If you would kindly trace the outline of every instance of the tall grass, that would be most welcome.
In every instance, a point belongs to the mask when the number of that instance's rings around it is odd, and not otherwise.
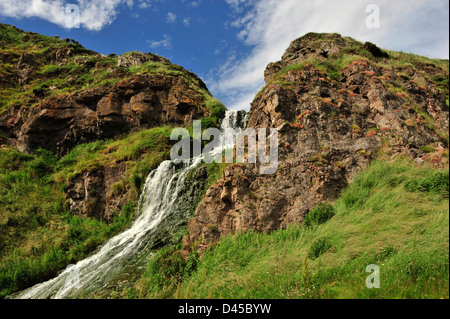
[[[171,145],[169,126],[142,131],[113,141],[99,141],[78,146],[66,156],[60,159],[51,153],[41,149],[36,151],[36,155],[25,155],[12,148],[0,148],[0,294],[0,298],[11,293],[50,278],[67,265],[78,261],[86,257],[108,239],[130,225],[135,209],[135,203],[145,177],[164,160],[168,158]],[[116,184],[124,186],[135,184],[136,188],[129,190],[129,202],[114,216],[112,222],[74,216],[69,213],[65,190],[71,178],[82,172],[116,165],[122,162],[127,163],[127,175]]]
[[[323,224],[310,227],[294,226],[268,234],[249,232],[222,238],[219,245],[205,254],[195,273],[181,284],[178,294],[185,298],[449,298],[449,243],[448,170],[419,167],[408,161],[384,162],[373,162],[369,169],[357,177],[334,204],[337,213]],[[381,285],[380,289],[367,289],[365,282],[367,276],[366,267],[373,263],[380,267]],[[430,180],[439,187],[410,187]]]

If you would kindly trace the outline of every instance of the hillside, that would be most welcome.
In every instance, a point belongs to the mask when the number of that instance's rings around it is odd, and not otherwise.
[[[382,50],[372,43],[362,43],[338,34],[318,34],[310,33],[292,42],[280,61],[269,64],[265,72],[266,84],[256,96],[250,109],[249,128],[277,128],[279,133],[279,168],[275,175],[259,175],[260,164],[235,164],[225,169],[221,179],[207,192],[189,223],[189,234],[184,238],[182,255],[191,252],[206,253],[196,272],[175,289],[170,283],[160,289],[151,289],[156,273],[149,267],[147,275],[150,285],[138,286],[151,296],[176,294],[183,297],[298,298],[407,298],[448,297],[448,141],[449,120],[448,61],[425,58],[416,55]],[[386,290],[368,291],[364,286],[365,267],[372,263],[392,267],[386,269],[388,281]],[[331,213],[321,210],[331,203],[337,215],[326,224],[313,230],[306,227],[313,219],[326,220]],[[441,188],[439,196],[429,199],[425,192]],[[411,284],[398,284],[404,279]],[[307,269],[311,261],[312,273]],[[237,233],[249,234],[232,237]]]
[[[176,208],[152,234],[146,255],[123,274],[95,293],[72,297],[155,298],[448,298],[449,212],[448,208],[449,116],[448,61],[389,51],[336,34],[311,33],[293,41],[280,61],[269,64],[264,74],[266,84],[255,97],[249,113],[248,128],[277,128],[279,133],[279,165],[276,174],[262,175],[258,171],[263,164],[200,164],[188,172],[184,167],[173,167],[173,174],[182,170],[185,174]],[[105,56],[86,49],[74,40],[43,36],[0,23],[0,298],[57,276],[66,267],[96,253],[107,240],[130,228],[143,209],[138,205],[146,182],[169,156],[173,143],[169,138],[173,127],[180,126],[192,129],[192,120],[201,119],[206,126],[219,127],[227,109],[212,96],[201,78],[164,58],[150,53],[134,52]],[[370,263],[381,267],[382,290],[365,289],[366,268]]]
[[[128,227],[134,217],[140,192],[149,173],[163,161],[169,159],[172,143],[169,138],[172,126],[190,127],[193,119],[201,119],[210,125],[218,125],[227,109],[210,94],[202,80],[190,72],[164,58],[149,53],[131,52],[118,56],[113,54],[105,56],[86,49],[74,40],[46,36],[20,30],[12,26],[0,24],[0,244],[0,297],[56,276],[61,269],[86,257],[109,238]],[[164,243],[177,235],[162,233],[160,241]],[[190,215],[192,209],[180,215],[179,225]]]
[[[202,260],[198,262],[196,271],[190,271],[189,264],[181,268],[180,261],[161,252],[135,287],[122,296],[139,296],[147,298],[190,298],[293,299],[346,299],[449,298],[449,172],[427,166],[420,166],[407,159],[390,160],[382,157],[355,178],[334,203],[319,206],[310,212],[304,226],[292,225],[269,234],[250,231],[224,237],[214,248],[205,252]],[[380,289],[366,289],[366,279],[371,273],[366,272],[366,267],[372,264],[380,266]],[[159,257],[175,270],[172,274],[157,261]]]
[[[250,230],[268,232],[294,224],[300,225],[311,209],[321,202],[334,201],[355,176],[366,168],[382,148],[386,146],[388,154],[406,156],[419,163],[423,163],[427,158],[439,166],[448,166],[448,142],[449,120],[448,93],[448,61],[434,60],[409,54],[383,51],[373,44],[359,42],[337,34],[314,34],[310,33],[292,42],[281,61],[269,64],[265,73],[266,84],[256,96],[251,106],[248,128],[277,128],[279,141],[279,165],[276,175],[260,175],[259,164],[234,165],[226,169],[222,179],[210,189],[198,208],[194,217],[189,223],[189,235],[186,239],[186,250],[193,243],[199,241],[205,244],[237,231]],[[207,225],[214,225],[215,232],[208,231]]]
[[[0,98],[2,102],[0,118],[0,137],[23,152],[33,151],[41,147],[63,156],[76,145],[101,139],[111,138],[144,128],[156,127],[162,124],[183,125],[204,117],[223,117],[224,107],[212,97],[202,80],[190,72],[164,58],[149,53],[131,52],[118,56],[113,54],[106,56],[88,50],[69,39],[63,40],[31,33],[27,33],[7,25],[0,25],[1,83]]]

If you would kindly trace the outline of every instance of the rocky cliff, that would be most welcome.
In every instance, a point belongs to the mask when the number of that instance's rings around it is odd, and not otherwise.
[[[30,152],[40,147],[64,155],[76,145],[101,139],[111,138],[144,128],[159,126],[163,124],[186,125],[209,114],[206,102],[211,97],[204,83],[195,75],[179,66],[171,64],[169,60],[149,53],[130,52],[118,57],[114,55],[106,56],[88,50],[69,39],[63,40],[25,32],[6,25],[0,25],[3,32],[9,31],[9,37],[3,36],[0,40],[2,68],[2,112],[0,116],[0,133],[7,143],[15,146],[23,152]]]
[[[64,157],[79,145],[102,140],[123,138],[137,132],[163,126],[189,126],[194,119],[212,118],[209,123],[217,123],[224,114],[225,107],[217,100],[212,97],[203,81],[194,74],[162,57],[149,53],[129,52],[119,56],[113,54],[106,56],[86,49],[75,40],[50,37],[20,30],[12,26],[0,24],[0,142],[25,153],[32,153],[41,148]],[[66,176],[66,195],[70,212],[75,215],[94,217],[110,221],[113,215],[121,210],[126,202],[137,199],[138,195],[130,182],[135,166],[152,152],[148,149],[138,155],[122,156],[114,161],[93,163]],[[158,156],[158,161],[167,159],[169,143],[167,133],[162,144],[153,145],[153,149],[159,149],[163,156]],[[136,177],[142,182],[149,169],[142,169]],[[109,150],[106,157],[114,157],[114,150]],[[155,167],[156,161],[148,168]],[[80,158],[72,158],[76,163]]]
[[[334,200],[357,172],[364,169],[380,150],[389,155],[402,155],[414,158],[419,163],[428,160],[438,165],[448,162],[448,139],[449,119],[448,96],[448,61],[434,60],[397,52],[385,52],[372,43],[360,43],[352,39],[335,34],[315,34],[311,33],[293,41],[280,61],[269,64],[265,72],[266,86],[258,93],[251,106],[248,128],[277,128],[279,132],[279,155],[280,167],[275,175],[260,175],[257,166],[236,164],[227,168],[218,183],[209,189],[189,224],[189,235],[183,240],[188,250],[194,242],[203,245],[218,241],[221,236],[240,231],[254,230],[268,232],[294,224],[301,224],[307,213],[319,203]]]

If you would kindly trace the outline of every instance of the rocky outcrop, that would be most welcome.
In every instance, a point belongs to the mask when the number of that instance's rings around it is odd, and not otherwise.
[[[24,152],[31,152],[40,147],[62,155],[78,144],[100,139],[111,138],[138,129],[167,124],[176,125],[185,125],[206,115],[205,95],[210,95],[205,84],[196,75],[172,63],[167,59],[150,53],[130,52],[118,56],[112,55],[108,57],[86,49],[74,40],[45,37],[35,33],[25,32],[12,26],[0,24],[2,35],[0,42],[0,55],[1,61],[0,84],[7,89],[0,91],[0,134],[12,145]]]
[[[154,62],[160,62],[169,63],[171,62],[167,59],[163,57],[158,56],[151,53],[146,53],[146,54],[139,52],[128,52],[130,53],[123,54],[118,56],[118,64],[117,62],[118,67],[122,67],[126,68],[136,66],[140,66],[147,62],[151,61]]]
[[[127,171],[127,167],[125,163],[117,163],[114,167],[108,166],[87,171],[69,179],[66,194],[70,212],[75,215],[82,217],[90,217],[110,222],[116,213],[120,212],[122,208],[128,201],[135,200],[136,192],[126,181]]]
[[[194,74],[172,63],[167,59],[150,53],[130,52],[117,56],[113,54],[106,56],[86,49],[76,41],[70,39],[62,40],[58,37],[47,37],[34,33],[22,31],[12,26],[0,24],[0,85],[6,90],[0,90],[0,143],[12,145],[24,153],[32,153],[39,148],[49,150],[62,157],[79,144],[120,137],[145,129],[167,125],[184,127],[210,114],[204,99],[212,99],[204,82]],[[96,218],[110,221],[128,201],[137,201],[139,185],[129,186],[134,159],[121,159],[112,162],[92,165],[64,177],[66,193],[67,205],[71,213],[79,216]],[[145,175],[137,178],[145,180]]]
[[[173,125],[184,125],[204,116],[205,112],[202,98],[195,92],[189,89],[182,77],[167,77],[156,75],[152,76],[137,76],[131,80],[118,83],[111,88],[93,88],[66,96],[58,96],[47,99],[33,108],[25,106],[17,106],[8,109],[0,115],[0,131],[8,137],[9,143],[14,145],[23,152],[28,152],[40,147],[47,149],[62,155],[78,144],[106,138],[112,138],[139,128],[152,127],[169,123]]]
[[[335,34],[309,34],[292,42],[281,61],[269,64],[265,73],[267,85],[252,103],[248,128],[279,128],[279,169],[275,175],[260,175],[256,164],[233,165],[225,170],[222,179],[207,192],[189,225],[189,234],[184,240],[187,250],[195,242],[205,244],[218,241],[221,236],[240,231],[253,230],[267,232],[286,227],[290,224],[301,224],[308,211],[321,202],[334,200],[356,174],[367,167],[374,155],[383,147],[393,154],[404,154],[413,158],[421,158],[426,154],[419,149],[430,144],[442,149],[448,147],[449,114],[445,101],[446,95],[431,81],[431,76],[440,75],[448,79],[448,72],[434,65],[427,65],[422,63],[408,64],[398,67],[389,61],[389,55],[372,44],[358,44],[354,40]],[[336,78],[320,70],[316,66],[328,65],[348,53],[353,54],[356,47],[364,51],[365,56],[352,58]]]

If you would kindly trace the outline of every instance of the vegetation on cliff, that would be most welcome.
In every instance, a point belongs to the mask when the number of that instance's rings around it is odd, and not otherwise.
[[[171,127],[160,127],[135,133],[122,138],[79,145],[61,159],[47,150],[39,149],[34,155],[27,155],[5,145],[0,150],[0,202],[2,207],[0,217],[0,298],[9,294],[52,278],[69,264],[82,260],[97,249],[105,241],[129,226],[136,212],[138,198],[148,174],[163,161],[169,159],[173,143],[170,139]],[[68,186],[81,175],[115,168],[121,165],[126,165],[126,173],[118,177],[108,190],[107,201],[122,196],[127,201],[108,216],[94,209],[89,213],[96,205],[88,202],[81,215],[75,215],[71,210]],[[186,231],[187,220],[193,216],[196,206],[206,191],[220,176],[225,165],[212,164],[208,165],[200,165],[194,174],[187,179],[193,188],[185,194],[186,203],[163,224],[155,237],[154,244],[159,246],[168,244],[179,243]]]
[[[6,126],[0,129],[0,202],[1,207],[0,222],[0,297],[51,278],[68,265],[84,258],[94,251],[97,247],[129,225],[134,215],[139,194],[149,173],[163,161],[169,159],[170,149],[173,144],[170,140],[171,125],[179,124],[175,123],[154,123],[152,128],[143,126],[108,139],[98,139],[89,143],[75,142],[62,157],[40,147],[30,154],[24,154],[9,145],[13,134]],[[113,54],[105,56],[86,49],[73,39],[61,39],[23,31],[8,25],[0,24],[0,109],[7,121],[11,119],[6,112],[16,107],[30,109],[37,107],[57,109],[75,94],[82,94],[89,102],[104,88],[113,93],[139,77],[160,77],[166,79],[179,79],[201,102],[206,114],[201,121],[211,126],[218,126],[226,108],[210,94],[202,80],[190,72],[164,58],[149,53],[129,52],[119,56]],[[13,111],[12,116],[18,115]]]
[[[114,54],[107,56],[86,49],[73,39],[61,39],[30,32],[25,32],[10,25],[0,24],[0,59],[1,63],[0,74],[0,110],[16,104],[31,107],[51,97],[70,94],[91,88],[104,87],[110,87],[134,78],[137,75],[158,75],[166,77],[180,77],[187,83],[189,88],[196,92],[204,102],[205,107],[212,113],[224,109],[223,105],[211,96],[204,83],[194,74],[177,65],[172,64],[168,59],[149,53],[129,52],[119,57]]]
[[[197,255],[190,256],[187,262],[173,253],[167,255],[167,249],[158,256],[159,260],[151,264],[146,274],[147,281],[159,285],[138,285],[131,295],[152,298],[301,298],[448,298],[449,284],[449,211],[448,207],[449,181],[448,168],[439,169],[429,166],[419,166],[407,159],[387,160],[378,159],[367,170],[356,177],[352,183],[332,205],[336,214],[330,218],[328,203],[320,210],[328,216],[322,224],[293,226],[267,234],[249,231],[224,237],[199,260]],[[367,289],[366,278],[371,274],[366,272],[366,266],[374,264],[380,267],[380,289]],[[164,260],[167,269],[160,267],[154,270]]]
[[[154,239],[155,255],[140,280],[117,288],[118,297],[146,298],[448,298],[449,213],[448,208],[448,62],[409,54],[381,50],[372,44],[365,44],[337,35],[308,34],[292,43],[281,61],[269,65],[265,73],[266,85],[257,95],[251,109],[249,127],[280,127],[280,167],[275,176],[256,176],[251,165],[202,164],[188,178],[189,187],[180,198],[180,208],[163,222]],[[51,278],[69,264],[85,258],[109,238],[129,226],[135,213],[136,204],[147,175],[169,156],[172,143],[169,139],[172,126],[183,126],[192,130],[192,120],[201,119],[203,128],[220,125],[226,108],[211,95],[203,82],[197,76],[159,56],[135,52],[105,56],[84,48],[74,40],[43,36],[0,23],[0,298]],[[365,288],[366,268],[370,263],[381,267],[381,290]],[[377,157],[381,147],[387,152]]]
[[[25,155],[12,148],[4,147],[0,149],[0,202],[2,207],[0,217],[0,297],[51,278],[61,269],[86,257],[106,240],[119,232],[129,225],[134,215],[139,193],[148,174],[164,160],[169,158],[171,144],[169,127],[162,127],[139,132],[121,139],[106,141],[101,141],[80,145],[60,159],[50,152],[40,149],[33,155]],[[125,163],[128,167],[127,172],[112,185],[107,196],[111,197],[126,194],[126,202],[110,216],[108,220],[102,220],[101,215],[76,216],[71,213],[69,198],[66,194],[67,186],[70,181],[83,172],[102,170],[106,167],[113,167],[119,163]]]

